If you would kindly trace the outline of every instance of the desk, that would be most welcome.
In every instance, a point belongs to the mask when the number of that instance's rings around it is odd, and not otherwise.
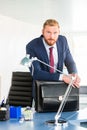
[[[87,121],[87,109],[82,110],[77,112],[64,112],[62,113],[62,117],[67,120],[68,120],[68,122],[61,126],[60,125],[57,127],[53,125],[48,125],[44,123],[49,120],[53,120],[56,113],[39,113],[35,112],[34,115],[34,119],[31,121],[25,121],[22,123],[21,123],[16,119],[12,119],[5,121],[0,121],[0,130],[85,130],[85,128],[84,127],[80,127],[79,123],[79,119],[80,120],[86,119]]]

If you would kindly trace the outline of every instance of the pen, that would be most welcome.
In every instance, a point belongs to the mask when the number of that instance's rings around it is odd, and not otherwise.
[[[1,101],[0,106],[1,107],[3,107],[5,99],[5,98]]]

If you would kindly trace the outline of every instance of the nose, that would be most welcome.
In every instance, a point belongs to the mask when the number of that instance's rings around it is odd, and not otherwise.
[[[54,38],[54,33],[51,33],[50,36],[52,38]]]

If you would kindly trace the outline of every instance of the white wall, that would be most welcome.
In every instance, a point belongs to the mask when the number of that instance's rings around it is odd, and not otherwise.
[[[8,17],[6,16],[1,16],[0,14],[0,73],[2,82],[1,87],[1,96],[6,96],[8,92],[11,82],[11,75],[13,71],[21,70],[24,71],[28,71],[28,68],[26,68],[20,65],[20,62],[21,60],[25,55],[26,54],[25,49],[26,44],[33,38],[37,36],[37,33],[40,34],[39,29],[39,27],[31,24],[22,22]]]
[[[28,69],[20,65],[20,61],[25,55],[25,47],[28,42],[33,38],[38,36],[41,35],[41,31],[43,22],[47,19],[50,18],[56,18],[60,23],[64,30],[69,30],[72,21],[71,20],[70,10],[71,10],[70,0],[67,0],[67,6],[63,0],[36,0],[38,1],[32,0],[33,1],[27,0],[0,0],[0,66],[1,84],[1,97],[2,99],[4,95],[6,98],[11,84],[11,75],[13,71],[21,70],[26,71],[28,71]],[[63,25],[68,25],[67,28]],[[68,22],[68,17],[70,17],[70,19]],[[67,7],[68,5],[68,9]]]
[[[75,54],[75,58],[78,60],[78,56],[74,47],[77,41],[75,37],[78,33],[78,38],[82,33],[86,35],[87,35],[87,18],[86,14],[87,10],[87,0],[31,0],[0,0],[0,66],[1,86],[1,98],[3,98],[3,96],[7,96],[11,83],[11,75],[13,71],[21,70],[26,71],[28,71],[28,69],[20,65],[20,61],[25,55],[25,47],[28,42],[33,38],[39,36],[41,33],[42,25],[45,20],[49,18],[54,18],[58,20],[60,24],[61,28],[61,33],[66,35],[68,39],[69,43],[69,45],[74,57],[74,52]],[[81,67],[79,67],[79,70],[81,70]],[[79,63],[78,61],[78,66],[79,66],[80,61]]]

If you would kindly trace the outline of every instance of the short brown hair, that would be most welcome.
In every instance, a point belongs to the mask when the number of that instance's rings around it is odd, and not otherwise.
[[[46,25],[53,26],[57,25],[59,29],[59,23],[54,19],[48,19],[44,22],[43,27],[44,29]]]

